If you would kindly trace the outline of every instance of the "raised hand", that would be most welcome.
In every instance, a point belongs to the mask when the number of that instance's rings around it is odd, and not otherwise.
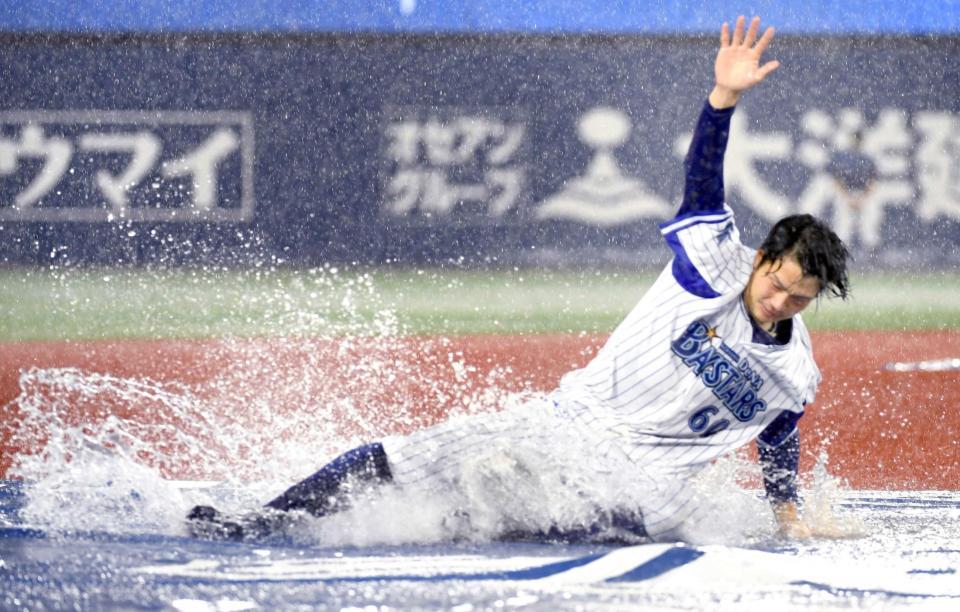
[[[735,105],[742,92],[763,81],[767,75],[781,65],[775,60],[760,64],[761,55],[774,37],[774,28],[767,28],[761,38],[757,39],[761,19],[757,16],[752,19],[748,30],[744,33],[745,17],[739,16],[731,39],[729,24],[724,23],[721,30],[721,44],[715,62],[715,71],[716,85],[710,96],[710,102],[716,108],[723,108]]]

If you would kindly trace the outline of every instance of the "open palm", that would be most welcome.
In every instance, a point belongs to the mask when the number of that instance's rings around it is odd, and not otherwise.
[[[761,65],[760,60],[763,52],[773,38],[774,32],[773,28],[767,28],[762,37],[756,40],[761,18],[757,17],[752,18],[748,31],[744,34],[744,17],[739,16],[731,39],[728,23],[723,24],[721,34],[721,46],[715,62],[715,76],[717,86],[739,93],[756,85],[780,65],[778,61],[771,61]]]

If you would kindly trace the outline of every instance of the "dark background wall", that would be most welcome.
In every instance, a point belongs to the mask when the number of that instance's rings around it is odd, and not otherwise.
[[[350,261],[474,265],[655,264],[665,259],[656,227],[680,201],[683,147],[711,83],[716,34],[695,34],[707,16],[694,10],[685,21],[669,11],[656,13],[683,34],[615,34],[617,22],[636,30],[635,9],[602,2],[592,22],[576,11],[522,12],[511,21],[519,32],[505,33],[495,11],[461,18],[472,33],[424,33],[428,27],[455,29],[425,3],[370,3],[371,11],[350,13],[344,3],[332,5],[324,22],[252,6],[245,19],[183,12],[169,1],[161,8],[121,2],[115,13],[92,13],[87,2],[57,14],[4,8],[0,50],[0,261],[8,263],[217,263]],[[757,243],[770,223],[783,214],[808,210],[837,221],[828,161],[857,135],[876,170],[869,211],[856,213],[849,237],[864,266],[909,267],[960,264],[960,81],[956,35],[880,35],[888,22],[881,15],[855,21],[846,9],[812,35],[780,35],[770,52],[784,67],[741,103],[732,135],[726,175],[730,203],[739,216],[747,243]],[[928,27],[928,9],[905,9],[904,31]],[[802,23],[806,3],[787,3],[786,23]],[[131,33],[119,33],[115,15],[126,12]],[[470,12],[470,3],[453,3],[453,11]]]

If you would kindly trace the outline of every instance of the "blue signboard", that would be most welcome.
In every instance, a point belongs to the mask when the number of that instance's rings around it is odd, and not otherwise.
[[[10,263],[241,263],[267,261],[310,265],[328,261],[476,265],[656,264],[667,258],[656,228],[680,202],[685,144],[711,84],[714,39],[593,36],[70,35],[18,35],[0,37],[0,233],[0,261]],[[907,266],[960,264],[960,77],[957,73],[958,38],[781,38],[771,51],[784,64],[761,88],[748,94],[735,115],[726,165],[726,187],[748,243],[756,244],[773,221],[786,214],[806,211],[825,217],[855,248],[863,265]],[[843,187],[837,160],[855,155],[868,161],[873,179],[854,189]]]

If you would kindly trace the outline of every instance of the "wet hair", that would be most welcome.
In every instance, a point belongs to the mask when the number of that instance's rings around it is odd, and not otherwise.
[[[800,266],[804,275],[819,279],[821,293],[828,288],[832,295],[845,299],[849,293],[849,282],[847,272],[848,249],[837,235],[822,221],[808,214],[801,214],[784,217],[773,226],[760,247],[762,263],[767,262],[774,263],[786,256],[791,256]]]

